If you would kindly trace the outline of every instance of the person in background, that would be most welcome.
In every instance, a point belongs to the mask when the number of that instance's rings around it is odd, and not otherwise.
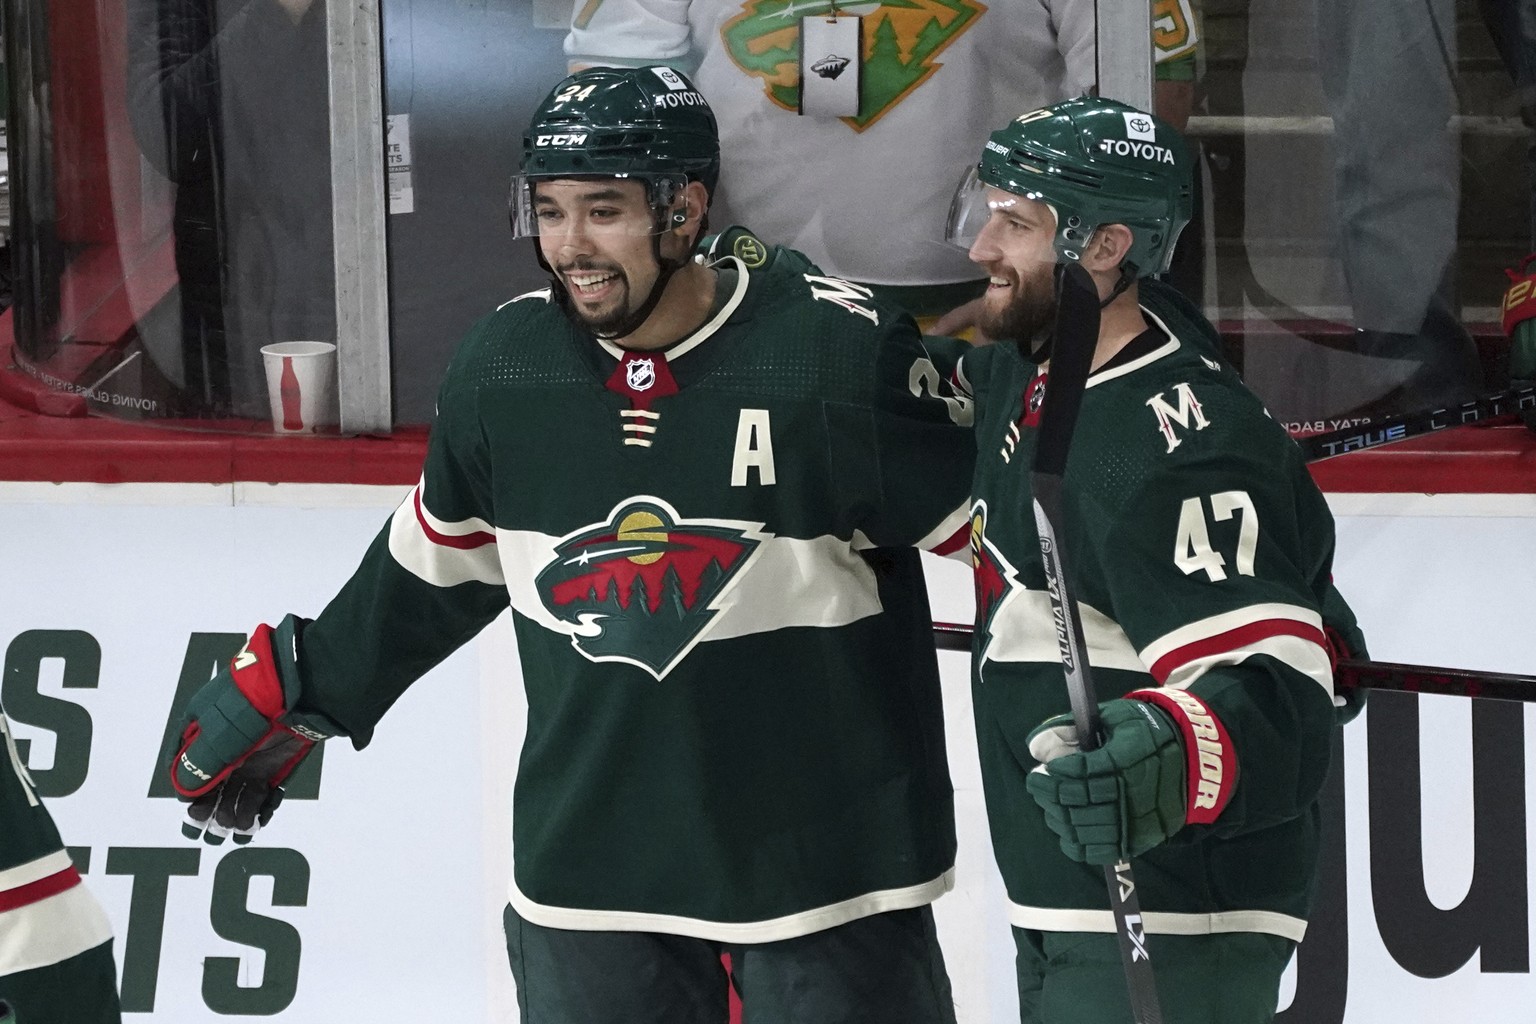
[[[585,70],[558,84],[532,116],[511,196],[514,233],[534,239],[551,287],[506,302],[471,329],[446,373],[421,481],[380,533],[353,577],[319,615],[259,627],[240,656],[196,695],[166,769],[189,805],[191,835],[249,837],[275,810],[281,782],[315,742],[341,735],[363,747],[380,718],[410,684],[511,606],[529,712],[514,794],[513,871],[504,923],[523,1020],[540,1024],[721,1024],[734,983],[750,1020],[764,1024],[832,1024],[868,1020],[954,1024],[954,1007],[929,904],[953,885],[955,833],[932,624],[918,548],[962,547],[972,454],[967,408],[943,385],[963,344],[922,339],[911,319],[853,284],[821,276],[801,256],[736,230],[694,258],[721,166],[715,117],[700,91],[670,67]]]
[[[139,330],[152,361],[174,390],[166,409],[174,416],[267,418],[268,404],[260,347],[273,342],[336,339],[325,4],[306,0],[128,0],[128,106],[136,138],[146,160],[175,186],[172,225],[178,285],[161,317],[144,317]]]
[[[1460,188],[1461,138],[1452,121],[1458,107],[1455,0],[1340,0],[1317,5],[1320,77],[1334,127],[1332,135],[1340,253],[1355,329],[1349,347],[1379,366],[1377,394],[1351,412],[1363,417],[1390,415],[1472,400],[1485,388],[1476,346],[1462,322],[1455,281]],[[1403,158],[1404,140],[1412,140],[1412,159]]]
[[[826,273],[865,285],[912,312],[933,333],[957,333],[971,326],[984,283],[966,260],[940,241],[944,209],[975,140],[1011,113],[1093,90],[1096,77],[1094,0],[1049,0],[985,4],[962,0],[939,4],[660,0],[578,0],[565,46],[572,68],[661,62],[689,72],[721,116],[724,187],[715,209],[718,224],[738,222],[805,254]],[[1158,66],[1169,104],[1188,115],[1197,32],[1189,0],[1159,0]],[[827,54],[802,52],[801,37],[807,26],[826,41]],[[841,28],[827,26],[835,7]]]
[[[1329,769],[1334,725],[1358,710],[1333,694],[1333,653],[1365,650],[1353,616],[1331,583],[1334,523],[1299,450],[1220,356],[1217,333],[1192,304],[1150,276],[1164,271],[1190,212],[1190,156],[1178,132],[1150,114],[1113,101],[1082,97],[1026,113],[991,134],[972,174],[955,194],[946,235],[990,275],[980,324],[999,343],[964,354],[956,379],[975,405],[977,460],[970,532],[978,602],[973,654],[973,702],[992,840],[1007,890],[1024,1024],[1131,1024],[1131,1011],[1102,868],[1132,857],[1150,957],[1165,1019],[1182,1024],[1257,1024],[1273,1020],[1282,973],[1305,932],[1319,844],[1318,794]],[[1069,260],[1089,271],[1103,304],[1093,359],[1063,480],[1061,541],[1101,704],[1103,746],[1086,754],[1077,747],[1032,504],[1030,476],[1056,337],[1056,273]]]

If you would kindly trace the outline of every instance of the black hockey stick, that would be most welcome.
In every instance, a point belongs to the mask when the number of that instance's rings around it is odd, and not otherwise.
[[[1295,439],[1310,463],[1358,451],[1366,450],[1455,427],[1536,409],[1536,386],[1526,385],[1475,399],[1459,405],[1408,412],[1365,425],[1348,427]]]
[[[1523,675],[1394,663],[1354,660],[1346,660],[1338,663],[1335,670],[1335,682],[1337,686],[1417,693],[1424,693],[1474,698],[1536,703],[1536,677]]]
[[[1337,687],[1434,694],[1470,698],[1536,703],[1536,676],[1354,659],[1345,659],[1336,664],[1334,681]],[[942,650],[970,651],[973,637],[972,626],[960,623],[933,622],[935,647]]]
[[[1102,726],[1087,657],[1080,616],[1067,586],[1066,555],[1060,542],[1064,533],[1062,499],[1063,475],[1099,334],[1100,298],[1091,276],[1077,263],[1067,262],[1059,270],[1055,334],[1030,481],[1034,513],[1065,679],[1080,749],[1088,753],[1102,744]],[[1132,870],[1127,860],[1103,867],[1135,1024],[1162,1024],[1162,1015],[1145,940],[1145,931]]]

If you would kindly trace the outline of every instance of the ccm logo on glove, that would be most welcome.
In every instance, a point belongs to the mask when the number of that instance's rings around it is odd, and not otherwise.
[[[180,763],[185,769],[197,778],[204,781],[209,781],[213,777],[199,768],[188,758],[185,752],[180,754]],[[173,786],[177,783],[173,775]]]
[[[1182,734],[1187,763],[1187,799],[1186,822],[1196,824],[1212,824],[1230,800],[1237,777],[1237,762],[1232,743],[1220,721],[1202,701],[1187,691],[1175,688],[1147,688],[1129,692],[1126,697],[1152,704],[1168,713]]]

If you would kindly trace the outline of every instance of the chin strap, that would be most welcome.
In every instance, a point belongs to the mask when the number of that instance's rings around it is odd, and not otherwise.
[[[1054,336],[1052,329],[1047,326],[1032,338],[1019,340],[1018,346],[1022,355],[1028,360],[1038,365],[1043,363],[1050,357]],[[1121,264],[1119,278],[1107,297],[1100,302],[1100,310],[1106,308],[1130,287],[1139,278],[1139,268],[1133,263],[1126,261]],[[1066,265],[1058,262],[1054,268],[1054,280],[1058,298]]]
[[[662,236],[658,233],[652,236],[653,256],[659,268],[658,275],[647,296],[640,306],[611,331],[596,335],[605,340],[611,340],[628,336],[640,327],[652,313],[662,297],[668,283],[673,275],[686,264],[686,260],[680,261],[664,259],[660,250],[660,240]]]
[[[1110,293],[1100,304],[1100,310],[1106,308],[1135,282],[1139,275],[1139,269],[1135,264],[1125,260],[1120,267],[1120,276]]]

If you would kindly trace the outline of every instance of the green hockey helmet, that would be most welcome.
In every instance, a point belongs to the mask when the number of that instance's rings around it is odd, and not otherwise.
[[[520,237],[539,233],[532,206],[533,184],[542,179],[612,177],[638,179],[646,184],[651,205],[659,212],[670,206],[677,192],[688,182],[699,181],[712,194],[719,176],[720,158],[717,123],[705,98],[682,73],[660,65],[635,68],[592,68],[573,74],[557,85],[538,107],[522,140],[521,170],[513,179],[511,211],[514,234]],[[658,217],[657,231],[664,229]]]
[[[1056,216],[1054,247],[1057,262],[1079,260],[1083,247],[1098,226],[1117,222],[1131,228],[1134,240],[1126,258],[1138,277],[1167,271],[1178,236],[1192,215],[1192,161],[1182,136],[1162,119],[1117,101],[1085,95],[1024,114],[989,136],[979,163],[971,168],[957,190],[951,209],[945,238],[969,250],[991,214],[985,190],[989,186],[1050,205]]]

